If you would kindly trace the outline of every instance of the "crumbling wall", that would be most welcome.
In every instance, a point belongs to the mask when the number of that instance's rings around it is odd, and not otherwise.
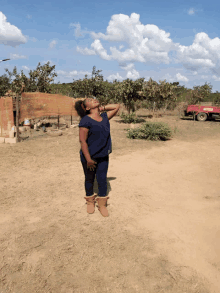
[[[19,123],[25,120],[25,118],[33,119],[45,116],[53,116],[58,115],[62,116],[67,115],[77,116],[78,115],[76,111],[74,106],[77,99],[76,99],[58,94],[49,94],[37,92],[22,92],[21,99],[19,107],[20,108]]]
[[[4,137],[9,138],[9,131],[11,131],[13,125],[14,125],[13,106],[12,97],[0,97],[0,137]]]

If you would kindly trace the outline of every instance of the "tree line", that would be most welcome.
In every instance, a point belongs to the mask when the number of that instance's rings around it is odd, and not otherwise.
[[[212,93],[212,86],[207,83],[201,86],[194,86],[192,90],[182,86],[177,82],[170,83],[165,80],[157,82],[151,79],[147,81],[143,78],[132,80],[128,78],[122,81],[115,80],[112,82],[105,80],[102,74],[102,70],[97,70],[94,65],[90,79],[87,74],[81,79],[75,80],[71,83],[59,83],[55,84],[54,80],[57,75],[55,71],[55,65],[50,65],[50,61],[43,65],[38,64],[35,70],[30,70],[27,77],[21,69],[20,74],[15,66],[11,72],[5,68],[6,73],[0,77],[0,97],[5,95],[10,90],[17,94],[23,92],[40,92],[67,95],[71,97],[78,98],[87,96],[88,97],[92,96],[97,98],[101,104],[116,103],[123,103],[129,113],[134,112],[141,107],[145,107],[149,109],[164,109],[173,109],[181,102],[188,104],[194,104],[206,101],[211,101],[215,104],[220,104],[220,92]]]

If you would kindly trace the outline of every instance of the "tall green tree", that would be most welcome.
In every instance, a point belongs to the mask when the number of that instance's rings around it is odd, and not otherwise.
[[[212,85],[208,83],[203,84],[205,85],[199,86],[194,86],[192,91],[191,92],[189,103],[191,104],[195,104],[200,103],[209,97],[212,91]]]
[[[6,93],[10,88],[10,81],[9,77],[5,74],[1,76],[0,77],[0,97],[4,96]]]
[[[217,92],[213,93],[210,95],[213,103],[214,105],[219,106],[220,104],[220,92],[216,91]]]
[[[10,83],[10,87],[11,91],[17,94],[20,94],[24,88],[25,84],[25,82],[27,78],[21,69],[21,73],[18,73],[16,65],[11,72],[7,69],[5,69],[5,70],[8,75],[8,76]]]
[[[106,102],[106,99],[110,96],[108,93],[109,87],[110,87],[107,81],[104,81],[103,75],[101,74],[102,70],[96,70],[96,66],[93,66],[92,74],[91,75],[91,79],[90,77],[89,79],[87,74],[83,79],[75,80],[73,81],[72,86],[72,90],[75,96],[92,96],[97,98],[102,104]]]
[[[73,97],[72,87],[72,83],[62,83],[62,85],[59,81],[57,84],[53,83],[51,85],[51,93],[54,94],[61,94],[67,96]]]
[[[116,85],[115,85],[118,97],[118,101],[120,101],[122,102],[129,113],[129,115],[131,111],[134,112],[135,112],[135,102],[139,100],[142,100],[141,92],[143,88],[144,78],[140,78],[134,81],[128,78],[128,79],[125,80],[121,82],[117,82]]]
[[[175,91],[177,87],[177,84],[172,84],[168,82],[165,80],[158,83],[150,78],[149,81],[144,84],[143,90],[146,101],[147,100],[149,105],[151,109],[159,109],[163,108],[165,112],[168,107],[170,104],[175,103],[175,102],[177,98]]]
[[[47,93],[51,93],[52,89],[51,84],[54,80],[54,78],[58,75],[54,72],[55,68],[55,65],[51,66],[50,67],[50,62],[48,62],[42,66],[40,62],[39,62],[35,70],[30,70],[29,73],[29,77],[28,77],[24,74],[22,69],[20,75],[18,72],[16,66],[14,68],[11,73],[8,69],[5,69],[8,75],[11,82],[11,87],[12,91],[18,92],[22,90],[26,92],[35,92],[37,91]]]
[[[92,84],[92,80],[87,77],[89,76],[85,75],[84,79],[74,80],[72,84],[72,91],[75,97],[79,97],[90,96],[92,95],[93,88]]]
[[[25,86],[25,91],[32,92],[38,91],[40,92],[51,93],[52,89],[51,87],[51,83],[53,82],[55,77],[57,77],[57,73],[55,71],[55,65],[51,66],[49,60],[47,63],[43,65],[39,62],[36,69],[32,71],[31,69],[29,73],[29,78],[26,82]]]

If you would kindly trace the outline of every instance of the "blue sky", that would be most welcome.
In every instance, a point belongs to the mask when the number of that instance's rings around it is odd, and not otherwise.
[[[30,69],[35,69],[38,63],[45,64],[48,60],[52,65],[56,65],[56,71],[58,75],[55,82],[70,82],[82,78],[86,74],[91,75],[93,65],[102,71],[104,78],[110,81],[115,79],[122,80],[128,78],[135,79],[144,77],[147,81],[150,77],[157,81],[165,79],[170,82],[178,81],[188,88],[208,82],[213,86],[213,92],[220,91],[220,24],[219,19],[220,1],[154,1],[149,2],[140,0],[134,1],[71,1],[67,0],[50,2],[38,0],[32,3],[22,0],[0,1],[0,59],[10,58],[12,60],[0,63],[0,75],[5,73],[4,67],[11,70],[16,66],[20,72],[22,69],[27,76]]]

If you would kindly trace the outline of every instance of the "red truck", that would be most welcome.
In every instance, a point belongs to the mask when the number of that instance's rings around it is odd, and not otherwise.
[[[188,105],[186,110],[184,111],[185,115],[186,116],[195,115],[196,120],[201,121],[205,121],[208,119],[220,119],[220,107],[213,106],[207,105]]]

